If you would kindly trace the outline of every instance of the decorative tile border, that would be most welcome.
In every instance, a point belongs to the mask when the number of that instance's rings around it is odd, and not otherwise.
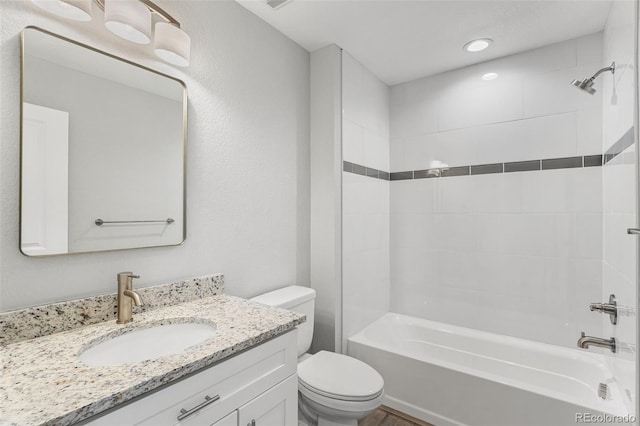
[[[516,172],[533,171],[541,170],[541,160],[533,160],[531,161],[525,161],[504,163],[504,173],[512,172]]]
[[[605,152],[604,157],[604,164],[609,162],[622,153],[634,143],[634,131],[633,126],[617,141]]]
[[[490,164],[470,166],[470,174],[474,175],[481,174],[502,173],[504,170],[504,163],[493,163],[495,164]]]
[[[405,172],[394,172],[390,173],[390,179],[391,181],[400,180],[407,180],[414,179],[414,172],[412,171],[409,171]],[[434,177],[436,176],[431,176],[427,174],[426,175],[426,171],[416,171],[421,174],[419,175],[424,178]]]
[[[0,314],[0,346],[64,331],[115,319],[117,315],[117,293],[103,295],[28,308]],[[173,305],[215,295],[222,294],[224,289],[224,275],[218,274],[205,276],[149,287],[135,289],[145,305],[138,307],[134,307],[134,313],[144,312],[165,306]]]
[[[592,155],[512,162],[474,165],[452,167],[446,170],[430,169],[395,172],[388,172],[370,168],[343,160],[343,171],[347,172],[380,179],[393,181],[445,177],[463,176],[502,173],[534,171],[572,168],[593,167],[603,166],[622,153],[634,143],[634,131],[633,126],[602,155]]]
[[[388,172],[375,169],[349,162],[343,160],[343,171],[352,173],[384,180],[390,180],[390,173]]]
[[[389,173],[353,163],[343,161],[343,171],[352,173],[384,180],[396,181],[401,180],[426,179],[430,178],[493,174],[498,173],[504,173],[561,169],[603,166],[603,155],[590,155],[588,156],[582,156],[548,159],[515,162],[499,163],[451,167],[447,170],[429,169],[408,171],[394,172]]]
[[[442,170],[441,175],[441,177],[465,176],[472,174],[471,173],[471,166],[458,166],[456,167],[451,167],[445,170]]]

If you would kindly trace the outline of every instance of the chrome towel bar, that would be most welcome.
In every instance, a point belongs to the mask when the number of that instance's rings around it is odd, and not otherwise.
[[[121,221],[106,221],[102,219],[98,218],[94,222],[97,226],[101,226],[104,224],[120,224],[143,223],[162,223],[171,224],[175,222],[175,219],[169,218],[162,220],[143,220]]]

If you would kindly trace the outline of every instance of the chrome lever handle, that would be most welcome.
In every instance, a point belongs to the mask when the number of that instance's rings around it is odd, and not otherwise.
[[[596,311],[609,314],[615,314],[616,308],[615,304],[613,305],[605,303],[594,303],[590,304],[590,311]]]
[[[118,277],[125,277],[129,279],[136,279],[140,278],[140,275],[134,275],[133,273],[129,272],[122,272],[118,274]]]
[[[616,298],[614,294],[611,294],[609,298],[609,303],[593,303],[589,305],[590,311],[595,311],[610,315],[610,320],[613,325],[617,324],[618,311]]]
[[[182,408],[180,411],[181,414],[177,416],[177,420],[180,421],[186,418],[220,399],[220,395],[215,395],[213,398],[206,394],[205,401],[201,403],[189,410]]]
[[[640,228],[628,228],[627,231],[628,234],[633,235],[640,235]]]

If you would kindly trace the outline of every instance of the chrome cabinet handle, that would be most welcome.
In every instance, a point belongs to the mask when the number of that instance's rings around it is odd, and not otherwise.
[[[180,421],[184,419],[202,409],[214,402],[220,399],[220,395],[216,395],[213,397],[206,395],[204,401],[196,406],[189,410],[182,408],[180,411],[181,415],[178,415],[177,420]]]

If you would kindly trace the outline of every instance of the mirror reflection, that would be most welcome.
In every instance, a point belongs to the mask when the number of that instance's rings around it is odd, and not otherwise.
[[[20,249],[24,255],[39,256],[181,244],[185,235],[184,186],[186,131],[186,89],[180,81],[35,28],[26,28],[23,33],[22,94],[21,225]]]

